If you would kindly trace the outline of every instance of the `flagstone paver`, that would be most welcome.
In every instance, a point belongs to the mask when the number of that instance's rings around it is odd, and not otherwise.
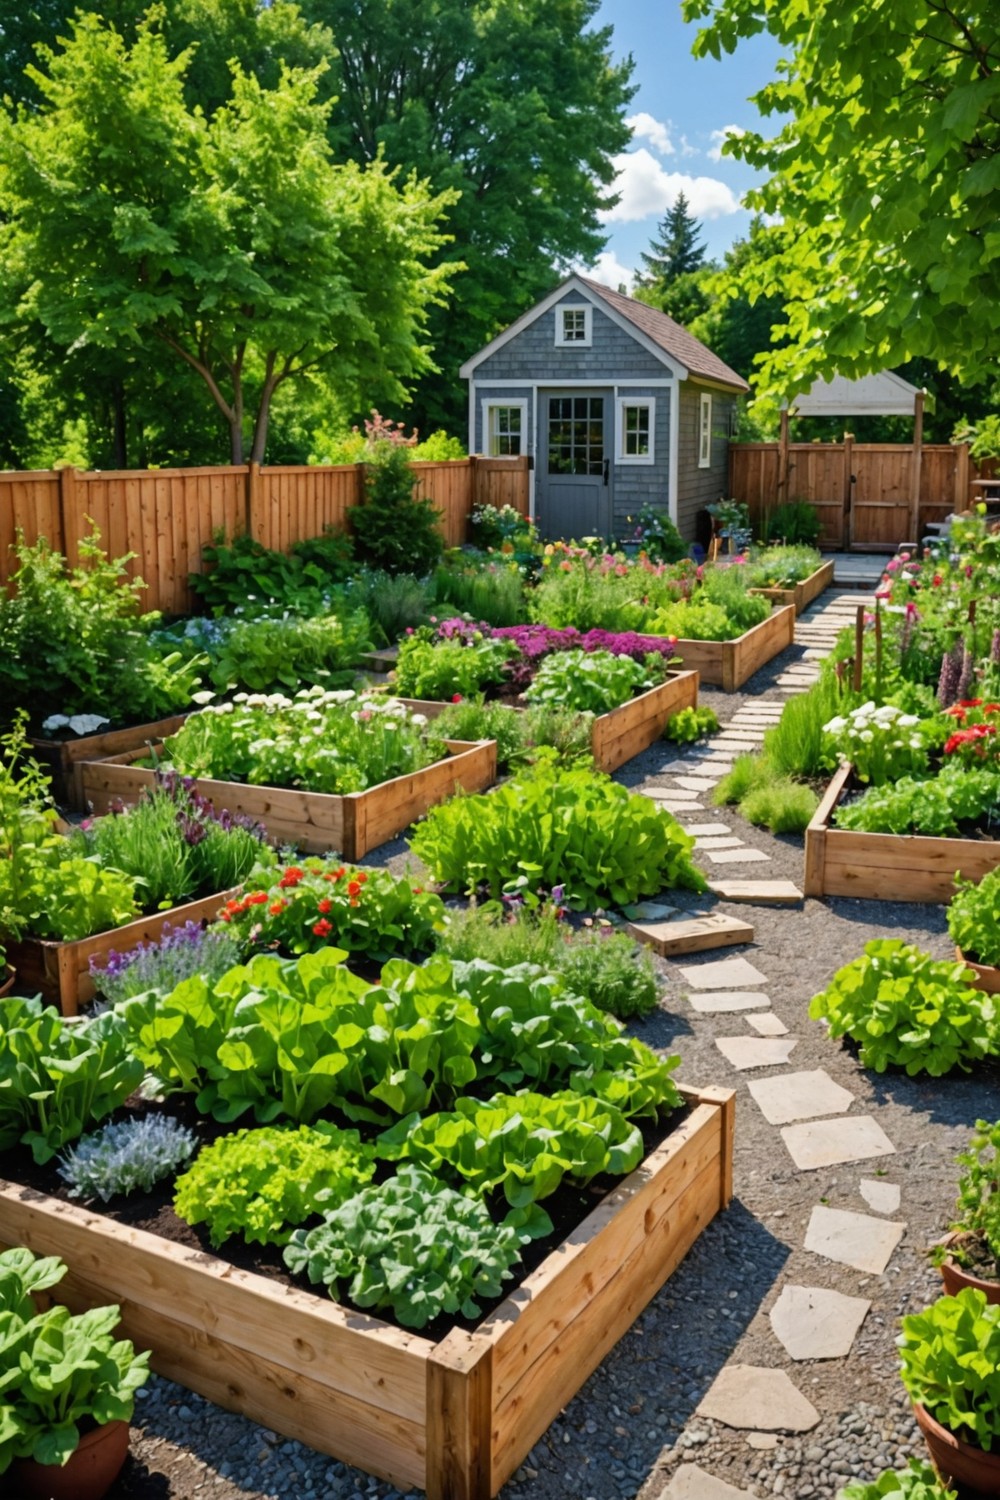
[[[872,1116],[853,1116],[788,1125],[781,1129],[781,1135],[796,1165],[803,1170],[812,1169],[895,1154],[895,1148],[882,1128]]]
[[[715,1038],[716,1045],[733,1067],[740,1071],[758,1068],[782,1066],[788,1062],[792,1051],[797,1045],[797,1038],[784,1039],[744,1036]]]
[[[679,788],[697,793],[711,790],[717,783],[719,778],[700,776],[678,776],[673,778]]]
[[[676,1470],[667,1488],[662,1493],[661,1500],[740,1500],[752,1496],[752,1492],[737,1488],[705,1471],[697,1465],[683,1464]]]
[[[743,988],[766,983],[766,977],[756,967],[743,957],[735,957],[695,966],[681,967],[679,971],[685,982],[697,989]]]
[[[742,839],[734,835],[714,836],[695,838],[695,848],[707,850],[746,847]]]
[[[708,857],[715,863],[724,864],[762,862],[770,861],[770,856],[763,851],[751,848],[736,850],[725,850],[714,853],[709,852]]]
[[[863,1322],[872,1304],[866,1299],[847,1296],[831,1289],[786,1284],[769,1315],[773,1331],[792,1359],[797,1361],[841,1358],[849,1354]]]
[[[803,894],[793,882],[786,880],[731,880],[719,878],[710,881],[710,889],[722,899],[734,902],[743,902],[768,905],[786,905],[797,904],[804,899]]]
[[[887,1215],[895,1213],[900,1208],[901,1192],[899,1185],[872,1179],[862,1179],[859,1185],[860,1194],[871,1209],[878,1213]]]
[[[735,1364],[724,1367],[698,1406],[698,1415],[719,1421],[731,1427],[765,1431],[801,1432],[810,1430],[820,1422],[819,1414],[783,1370]]]
[[[698,837],[729,834],[731,830],[728,824],[717,822],[716,823],[684,824],[684,831],[691,836]]]
[[[813,1209],[805,1239],[805,1250],[868,1274],[882,1275],[906,1229],[905,1223],[873,1218],[868,1215],[816,1205]]]
[[[685,801],[681,802],[668,798],[654,798],[659,807],[674,815],[693,813],[703,813],[709,810],[703,804]]]
[[[845,1112],[854,1101],[855,1095],[835,1082],[823,1069],[786,1074],[779,1077],[751,1082],[748,1089],[768,1122],[776,1126]]]
[[[771,1037],[788,1035],[788,1028],[774,1012],[763,1012],[745,1016],[747,1022],[758,1035]]]
[[[687,997],[692,1006],[697,1012],[705,1014],[730,1014],[755,1009],[768,1009],[771,1004],[770,998],[765,994],[752,991],[734,991],[711,992],[691,992]]]

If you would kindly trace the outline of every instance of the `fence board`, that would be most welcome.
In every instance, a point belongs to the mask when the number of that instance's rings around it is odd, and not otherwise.
[[[16,559],[12,550],[19,529],[30,546],[43,536],[54,550],[63,550],[63,539],[60,506],[60,483],[58,473],[51,471],[32,471],[21,473],[0,473],[0,584],[16,569]]]

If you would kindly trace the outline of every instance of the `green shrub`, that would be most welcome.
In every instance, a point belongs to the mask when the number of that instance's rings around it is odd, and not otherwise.
[[[850,1036],[860,1044],[860,1062],[882,1073],[890,1065],[903,1067],[910,1076],[925,1072],[939,1077],[957,1066],[967,1071],[972,1063],[1000,1049],[1000,1021],[993,998],[967,985],[965,965],[952,961],[938,961],[916,947],[895,939],[869,941],[862,956],[838,970],[828,986],[811,1001],[809,1013],[813,1019],[826,1018],[831,1037]]]
[[[664,739],[681,743],[690,743],[717,732],[720,726],[719,720],[713,709],[706,706],[684,708],[668,717],[663,732]]]
[[[610,901],[627,904],[677,884],[701,891],[706,883],[691,859],[694,842],[668,813],[599,773],[576,769],[556,770],[542,762],[486,795],[457,797],[432,809],[412,836],[411,847],[443,885],[473,893],[482,884],[496,897],[506,890],[536,892],[564,888],[566,903],[584,909]]]
[[[790,544],[799,544],[814,547],[819,540],[821,524],[817,511],[810,502],[793,500],[777,506],[768,516],[764,530],[764,541],[769,542],[782,542]]]
[[[1000,1304],[988,1304],[985,1293],[968,1287],[954,1297],[943,1296],[922,1312],[902,1318],[899,1343],[902,1381],[911,1400],[923,1406],[940,1425],[966,1442],[990,1453],[1000,1448]]]
[[[416,479],[410,467],[410,449],[416,440],[404,438],[401,425],[385,421],[374,411],[371,422],[365,422],[364,491],[362,503],[351,508],[349,517],[358,557],[367,566],[393,574],[414,572],[421,576],[429,572],[441,558],[444,546],[438,524],[440,513],[430,498],[414,496]]]
[[[810,787],[780,776],[766,785],[752,789],[741,801],[739,807],[740,814],[752,825],[766,827],[775,835],[803,833],[814,815],[819,804],[819,799]]]

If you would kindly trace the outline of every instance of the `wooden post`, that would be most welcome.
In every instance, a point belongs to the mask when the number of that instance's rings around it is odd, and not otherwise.
[[[856,612],[855,639],[855,652],[853,686],[855,692],[860,693],[862,689],[864,653],[864,627],[865,611],[864,606],[858,606]]]
[[[967,442],[955,446],[955,474],[953,504],[956,512],[964,512],[970,508],[970,475],[969,446]]]
[[[492,1384],[492,1343],[456,1329],[435,1347],[427,1362],[426,1464],[428,1500],[491,1500]]]
[[[778,483],[778,505],[783,504],[788,500],[789,468],[789,415],[787,406],[782,406],[780,417],[779,458]]]
[[[264,541],[264,518],[262,512],[262,489],[260,481],[260,464],[252,461],[247,470],[244,523],[246,534],[258,541]]]
[[[79,529],[76,508],[78,503],[77,488],[77,470],[70,465],[59,470],[59,517],[61,537],[51,539],[50,543],[53,549],[61,551],[69,558],[69,539],[78,537]],[[79,560],[75,554],[70,560],[73,564]]]
[[[843,437],[844,475],[843,508],[842,518],[841,547],[850,548],[853,544],[854,535],[853,488],[853,434],[845,430]]]
[[[924,404],[925,399],[923,391],[917,391],[914,400],[914,421],[911,481],[911,520],[910,533],[919,548],[922,532],[920,524],[920,500],[922,457]]]

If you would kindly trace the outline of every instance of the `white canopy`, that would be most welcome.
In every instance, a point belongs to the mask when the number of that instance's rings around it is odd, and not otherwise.
[[[919,389],[889,370],[853,379],[838,375],[829,381],[817,381],[807,393],[795,399],[791,408],[791,415],[804,416],[914,415],[916,399],[921,393]]]

